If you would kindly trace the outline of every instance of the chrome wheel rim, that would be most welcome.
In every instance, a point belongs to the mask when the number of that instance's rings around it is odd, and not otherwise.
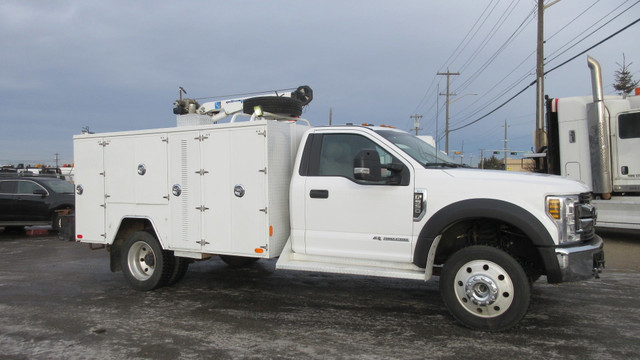
[[[155,270],[156,260],[156,256],[150,245],[147,242],[139,241],[132,245],[128,253],[127,260],[130,272],[137,280],[144,281],[149,279],[153,274]]]
[[[460,267],[456,274],[454,287],[457,299],[462,306],[469,312],[479,317],[488,318],[499,316],[508,310],[514,298],[514,286],[510,276],[502,267],[492,261],[480,260],[475,260],[467,263]]]

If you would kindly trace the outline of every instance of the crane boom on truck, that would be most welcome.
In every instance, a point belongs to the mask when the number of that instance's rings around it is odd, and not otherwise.
[[[178,127],[74,136],[76,179],[76,241],[105,247],[110,253],[112,271],[123,271],[126,280],[136,289],[145,291],[179,282],[191,262],[218,256],[232,266],[243,266],[257,260],[278,258],[275,269],[363,275],[428,281],[433,275],[440,276],[441,297],[455,319],[469,328],[504,331],[522,320],[529,306],[531,284],[542,275],[551,283],[590,279],[604,267],[603,241],[594,231],[596,216],[586,185],[556,176],[463,169],[439,154],[433,146],[408,133],[386,127],[348,125],[311,128],[309,122],[298,117],[313,95],[309,87],[301,87],[285,94],[234,99],[200,105],[194,100],[180,99],[175,103]]]
[[[640,97],[636,88],[636,96],[604,96],[600,64],[594,59],[588,56],[587,61],[591,71],[592,95],[560,98],[547,98],[546,105],[547,135],[547,146],[537,151],[546,155],[539,163],[541,171],[566,177],[584,182],[595,195],[593,202],[598,211],[598,227],[640,229]]]

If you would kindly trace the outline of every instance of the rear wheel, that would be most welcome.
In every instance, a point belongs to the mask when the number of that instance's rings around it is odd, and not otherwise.
[[[168,286],[174,285],[180,281],[186,274],[191,260],[186,258],[180,257],[173,257],[174,265],[172,273],[167,283]]]
[[[146,231],[138,231],[133,233],[127,238],[123,244],[121,252],[121,265],[124,276],[131,286],[138,290],[143,291],[152,290],[167,284],[172,276],[174,268],[173,255],[167,251],[163,251],[157,239],[150,233]]]
[[[468,327],[476,329],[500,331],[514,326],[523,318],[528,309],[530,301],[530,291],[529,280],[521,265],[509,254],[499,249],[488,246],[472,246],[461,249],[451,256],[444,265],[440,282],[441,297],[451,313],[459,322]]]
[[[56,231],[60,231],[60,230],[62,226],[62,218],[57,212],[55,213],[54,214],[52,220],[52,230]]]

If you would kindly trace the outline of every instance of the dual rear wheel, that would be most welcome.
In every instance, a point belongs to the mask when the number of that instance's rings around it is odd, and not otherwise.
[[[142,291],[149,291],[164,286],[173,285],[182,279],[188,270],[189,260],[181,257],[175,257],[171,251],[162,250],[158,241],[152,233],[144,230],[132,233],[125,241],[122,246],[121,253],[121,267],[123,271],[125,279],[136,289]]]
[[[132,233],[124,242],[121,249],[121,266],[126,280],[134,288],[141,291],[149,291],[164,286],[170,286],[180,281],[185,275],[191,260],[186,258],[174,256],[172,251],[163,250],[159,242],[151,231],[142,230]],[[219,257],[231,267],[238,268],[251,264],[260,259],[256,258],[233,256],[223,256]]]

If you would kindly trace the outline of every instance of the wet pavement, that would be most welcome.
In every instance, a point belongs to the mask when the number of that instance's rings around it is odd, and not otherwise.
[[[23,233],[4,233],[0,231],[0,358],[7,359],[392,359],[432,358],[437,359],[488,359],[515,358],[542,359],[640,359],[640,236],[636,233],[604,232],[607,267],[600,279],[568,284],[550,285],[543,278],[534,284],[529,312],[517,327],[502,333],[478,332],[459,326],[449,314],[439,297],[437,278],[427,282],[338,275],[275,271],[275,260],[262,261],[243,269],[231,269],[217,258],[192,264],[184,280],[176,285],[151,292],[138,292],[128,286],[121,273],[110,273],[108,253],[104,250],[91,251],[88,245],[59,241],[56,236],[28,236]]]

